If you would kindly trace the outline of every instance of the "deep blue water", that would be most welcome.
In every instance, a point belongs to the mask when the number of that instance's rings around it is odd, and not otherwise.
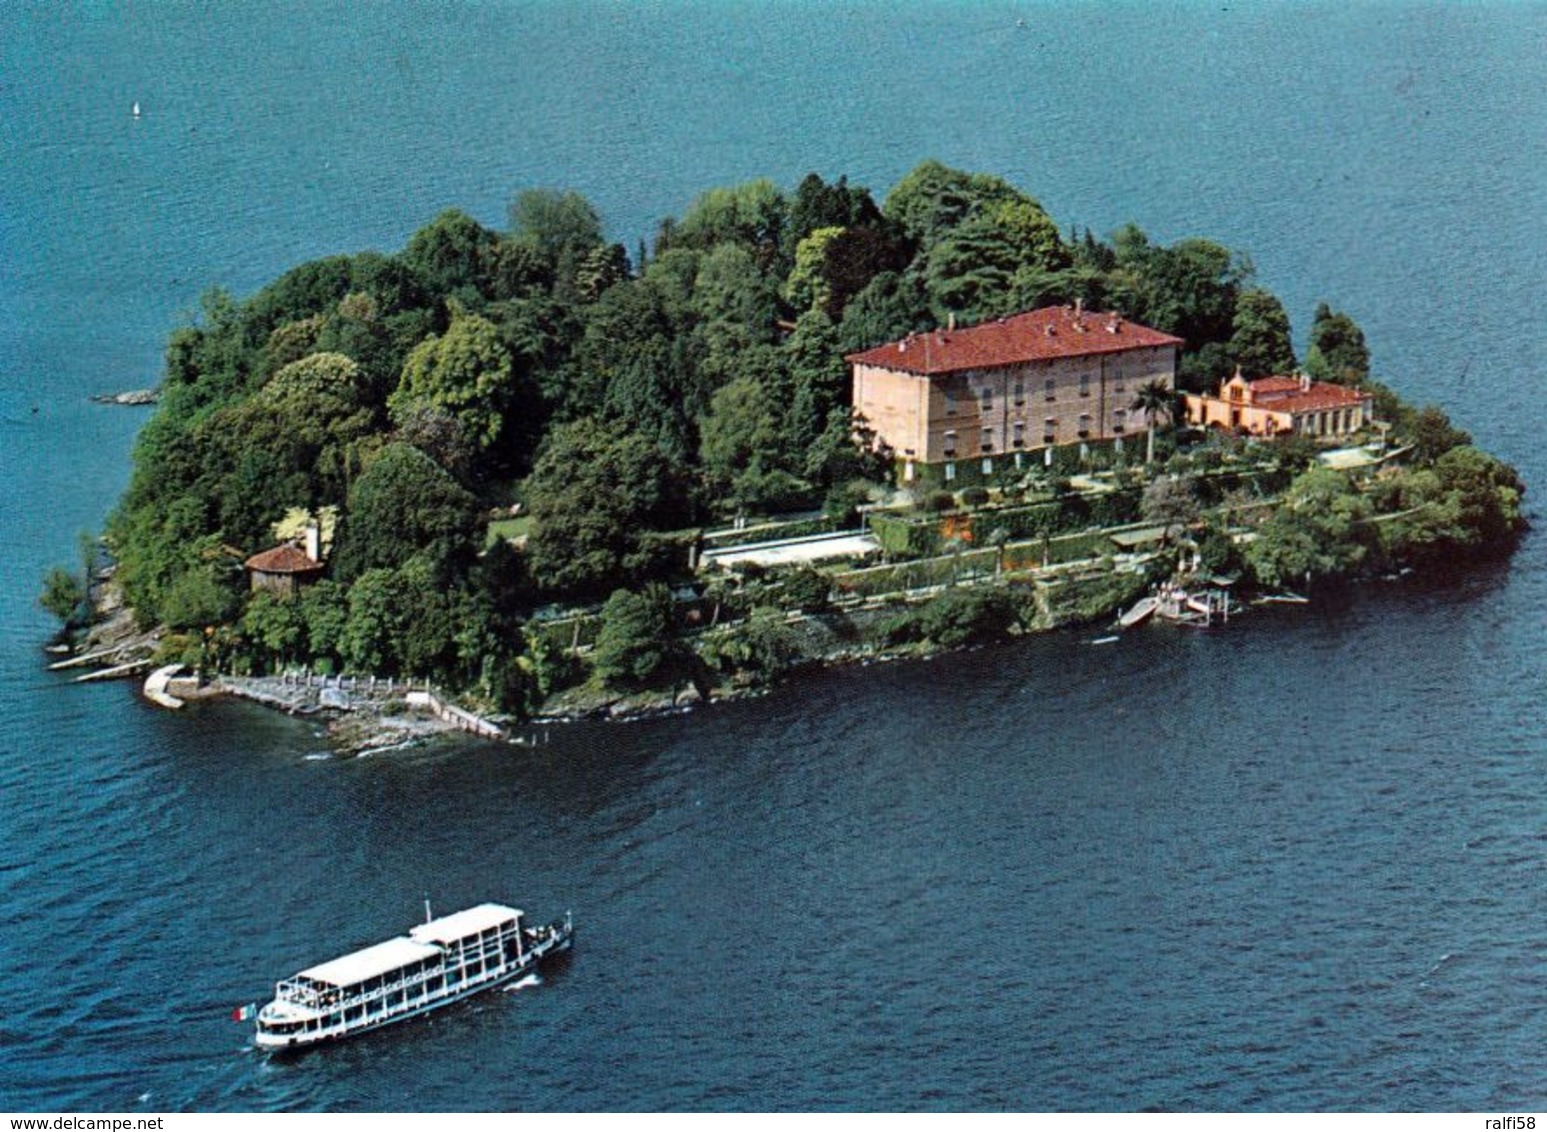
[[[1107,231],[1132,218],[1162,241],[1200,233],[1248,251],[1301,330],[1322,298],[1364,325],[1381,375],[1416,400],[1437,402],[1540,489],[1547,248],[1547,10],[1538,5],[912,5],[726,4],[0,5],[0,726],[0,1107],[56,1109],[1521,1109],[1547,1106],[1547,725],[1542,706],[1547,549],[1533,534],[1512,563],[1448,585],[1394,583],[1306,608],[1254,614],[1216,635],[1149,634],[1099,649],[1062,635],[949,658],[815,676],[760,700],[646,725],[562,728],[537,752],[477,744],[333,761],[312,726],[233,704],[162,714],[124,685],[73,687],[43,672],[37,578],[100,523],[125,481],[140,411],[89,405],[87,393],[153,384],[164,338],[214,282],[244,294],[300,259],[368,247],[395,248],[440,208],[458,204],[493,225],[524,186],[579,188],[629,247],[703,188],[765,174],[790,187],[809,169],[886,189],[924,156],[1001,174],[1039,196],[1060,223]],[[225,1014],[294,969],[405,929],[427,891],[443,910],[494,897],[547,916],[573,906],[582,935],[572,962],[536,986],[291,1062],[260,1059]]]

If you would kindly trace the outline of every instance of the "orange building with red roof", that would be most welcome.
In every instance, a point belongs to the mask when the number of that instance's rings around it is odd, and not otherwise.
[[[852,368],[854,408],[898,457],[904,482],[914,479],[919,465],[940,465],[944,480],[957,479],[957,462],[976,461],[975,472],[988,476],[1002,460],[1020,467],[1025,451],[1067,444],[1121,440],[1146,428],[1142,414],[1132,408],[1138,388],[1156,379],[1173,388],[1182,340],[1107,313],[1083,310],[1078,306],[1057,306],[1035,310],[968,327],[920,333],[846,357]]]
[[[1248,435],[1267,436],[1298,434],[1312,437],[1345,438],[1355,433],[1373,421],[1373,395],[1341,385],[1314,381],[1307,377],[1277,376],[1248,381],[1238,372],[1220,388],[1219,395],[1190,394],[1186,395],[1189,423],[1220,428]]]

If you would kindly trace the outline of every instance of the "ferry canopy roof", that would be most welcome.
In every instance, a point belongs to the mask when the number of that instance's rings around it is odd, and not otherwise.
[[[300,977],[337,987],[345,987],[400,968],[408,964],[438,957],[441,951],[434,946],[404,937],[397,937],[300,972]]]
[[[507,923],[523,915],[518,909],[491,903],[485,903],[414,927],[410,932],[411,939],[423,943],[449,944],[466,937]]]

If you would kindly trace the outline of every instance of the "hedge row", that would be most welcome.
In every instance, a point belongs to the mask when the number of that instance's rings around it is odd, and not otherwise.
[[[977,546],[988,544],[997,534],[1006,540],[1042,538],[1094,527],[1111,527],[1135,522],[1139,517],[1141,494],[1135,487],[1103,492],[1068,493],[1056,500],[998,507],[943,516],[925,515],[903,516],[880,511],[870,514],[870,527],[888,556],[901,559],[918,559],[939,554],[949,538]]]
[[[777,541],[837,532],[842,527],[834,518],[823,515],[793,520],[780,520],[754,523],[741,529],[728,529],[702,535],[702,544],[705,549],[715,549],[722,546],[756,542]]]

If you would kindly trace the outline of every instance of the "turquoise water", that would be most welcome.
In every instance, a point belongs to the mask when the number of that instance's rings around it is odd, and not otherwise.
[[[966,656],[817,677],[762,700],[644,726],[566,729],[536,755],[476,745],[339,763],[310,726],[227,704],[174,717],[145,707],[127,686],[71,687],[43,672],[36,579],[101,520],[122,487],[141,410],[92,406],[88,393],[154,384],[163,340],[213,283],[246,293],[301,258],[396,246],[441,208],[457,204],[493,225],[521,187],[577,187],[628,247],[704,188],[764,174],[789,187],[810,169],[885,190],[924,156],[1001,174],[1037,195],[1060,223],[1106,231],[1134,219],[1160,240],[1203,234],[1247,251],[1302,331],[1322,298],[1364,325],[1381,375],[1416,400],[1436,401],[1537,486],[1547,481],[1536,403],[1547,336],[1534,318],[1547,295],[1547,9],[1523,5],[1187,6],[1161,15],[1145,5],[500,4],[201,6],[0,6],[0,564],[0,916],[6,953],[0,1107],[70,1109],[678,1108],[1519,1109],[1547,1104],[1543,669],[1544,547],[1534,534],[1511,565],[1446,586],[1376,586],[1341,604],[1255,615],[1217,636],[1152,635],[1097,650],[1064,636]],[[573,961],[546,983],[293,1063],[261,1060],[225,1014],[292,970],[406,928],[427,891],[441,908],[507,898],[544,917],[573,906],[582,934]]]

